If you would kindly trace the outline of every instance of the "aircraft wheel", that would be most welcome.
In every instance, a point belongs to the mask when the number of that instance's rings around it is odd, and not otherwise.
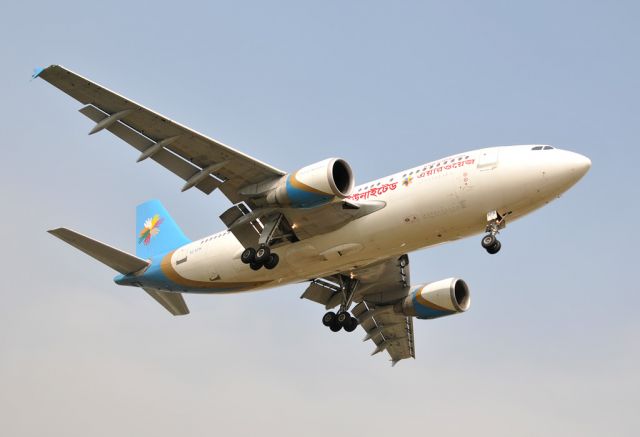
[[[271,252],[268,246],[262,246],[257,249],[255,257],[255,262],[262,263],[266,262],[266,261],[269,257],[271,253]]]
[[[352,332],[357,328],[358,324],[358,320],[354,317],[350,317],[349,322],[346,326],[344,326],[345,331],[350,332]]]
[[[399,264],[401,268],[403,268],[407,266],[408,262],[408,257],[405,255],[404,255],[399,258]]]
[[[336,318],[336,314],[335,313],[330,311],[331,312],[328,312],[323,316],[322,321],[323,325],[329,327],[333,324]]]
[[[242,253],[240,258],[243,263],[245,264],[249,264],[253,262],[254,262],[256,254],[256,250],[250,247],[245,249]]]
[[[279,257],[276,253],[271,253],[267,259],[264,264],[265,268],[270,270],[274,268],[278,265],[279,261]]]
[[[487,234],[482,238],[481,243],[482,247],[488,250],[497,242],[495,235],[491,234]]]
[[[251,269],[255,271],[260,270],[263,265],[261,263],[257,262],[252,262],[249,264]]]
[[[487,248],[487,252],[490,254],[495,254],[499,252],[501,248],[501,244],[497,239],[493,246]]]
[[[329,327],[331,331],[336,332],[340,331],[342,329],[342,325],[337,321],[337,317],[332,323]]]
[[[341,326],[346,328],[350,323],[351,315],[347,312],[340,312],[337,316],[336,320]]]

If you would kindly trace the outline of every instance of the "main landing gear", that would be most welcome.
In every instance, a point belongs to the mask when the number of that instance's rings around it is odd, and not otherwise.
[[[358,325],[358,320],[354,317],[348,311],[350,307],[359,281],[357,279],[341,275],[340,278],[340,282],[342,297],[342,301],[339,309],[337,313],[330,311],[325,314],[322,319],[322,323],[332,331],[337,332],[344,328],[345,331],[350,332],[354,331]]]
[[[251,269],[255,271],[260,270],[263,266],[270,270],[275,268],[279,262],[279,258],[277,254],[271,252],[269,245],[273,239],[283,218],[282,213],[277,215],[265,218],[264,221],[264,227],[259,237],[258,242],[259,245],[257,249],[250,247],[246,248],[242,253],[240,258],[243,263],[249,265]]]
[[[499,232],[499,230],[504,228],[506,224],[503,217],[496,211],[492,211],[487,214],[487,224],[486,231],[488,234],[483,237],[481,242],[482,247],[490,254],[495,254],[499,252],[501,248],[501,244],[496,236]]]
[[[240,258],[242,262],[249,265],[251,269],[256,271],[264,266],[266,268],[270,270],[276,267],[279,262],[279,256],[271,251],[269,247],[265,245],[262,245],[257,249],[249,247],[243,251]]]

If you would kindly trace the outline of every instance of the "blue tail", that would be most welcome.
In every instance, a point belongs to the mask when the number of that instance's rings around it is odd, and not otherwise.
[[[185,235],[169,214],[159,200],[150,200],[138,206],[136,210],[136,256],[145,259],[149,259],[155,256],[167,253],[181,246],[191,242]]]

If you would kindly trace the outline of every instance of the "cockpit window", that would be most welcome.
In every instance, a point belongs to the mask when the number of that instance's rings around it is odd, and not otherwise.
[[[543,150],[546,150],[555,149],[551,146],[545,146],[544,145]]]
[[[532,150],[542,150],[543,148],[543,146],[536,146],[531,149]]]

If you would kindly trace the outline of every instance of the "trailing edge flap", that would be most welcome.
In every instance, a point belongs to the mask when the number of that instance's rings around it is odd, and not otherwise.
[[[185,315],[189,314],[189,310],[181,293],[173,292],[166,292],[150,288],[143,288],[146,292],[166,309],[174,316]]]
[[[136,272],[148,267],[149,262],[112,247],[106,244],[92,239],[88,237],[66,228],[59,228],[47,231],[51,234],[106,265],[123,274],[128,274]]]

